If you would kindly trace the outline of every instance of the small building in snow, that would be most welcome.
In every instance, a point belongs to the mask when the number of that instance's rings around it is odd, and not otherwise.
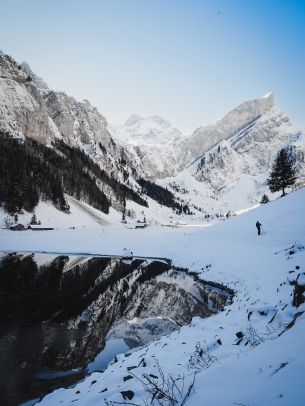
[[[143,229],[147,227],[148,226],[147,223],[143,223],[139,224],[136,224],[135,228],[138,229]]]
[[[24,231],[26,229],[22,224],[18,224],[14,226],[10,226],[10,230],[17,231]]]
[[[30,229],[34,231],[45,231],[54,230],[54,228],[53,227],[49,227],[38,224],[30,224],[28,227],[28,229]]]

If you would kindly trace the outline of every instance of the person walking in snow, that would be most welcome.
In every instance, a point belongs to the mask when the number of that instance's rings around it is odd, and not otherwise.
[[[258,221],[256,222],[256,226],[258,233],[258,235],[261,235],[261,228],[262,224]]]

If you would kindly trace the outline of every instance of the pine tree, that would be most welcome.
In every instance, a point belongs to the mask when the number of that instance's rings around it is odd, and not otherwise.
[[[285,196],[285,188],[294,184],[295,184],[297,178],[296,175],[296,163],[295,156],[291,148],[282,148],[278,153],[272,166],[272,170],[269,178],[267,181],[270,191],[273,193],[282,190],[282,196]]]
[[[37,219],[35,213],[34,213],[31,219],[30,224],[32,225],[36,225],[37,223]]]
[[[270,200],[268,196],[269,195],[264,194],[262,197],[261,202],[259,203],[264,204],[271,202],[270,201]]]

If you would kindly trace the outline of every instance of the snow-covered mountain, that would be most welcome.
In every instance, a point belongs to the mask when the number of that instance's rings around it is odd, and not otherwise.
[[[42,89],[47,89],[49,88],[42,78],[34,73],[31,68],[27,62],[23,61],[20,66],[23,71],[31,78],[37,87],[37,88]]]
[[[46,84],[36,75],[32,71],[28,64],[23,62],[21,65],[8,55],[0,54],[0,129],[14,136],[29,138],[45,144],[50,143],[57,139],[61,139],[68,145],[86,150],[93,156],[99,157],[99,164],[109,172],[116,166],[121,157],[121,152],[108,132],[106,119],[87,101],[78,102],[72,97],[60,92],[49,90]]]
[[[244,102],[231,111],[222,118],[211,124],[197,128],[190,137],[183,141],[180,146],[182,150],[187,151],[190,160],[194,161],[216,144],[231,137],[249,125],[269,111],[273,106],[274,97],[272,92],[262,97]]]
[[[138,115],[132,115],[123,126],[115,127],[109,126],[105,117],[86,100],[80,102],[62,92],[51,90],[41,78],[33,73],[27,63],[18,64],[11,56],[0,53],[0,131],[17,138],[34,140],[48,146],[58,141],[84,152],[112,179],[125,184],[137,193],[141,190],[136,181],[140,177],[152,180],[167,188],[178,197],[180,203],[192,206],[196,215],[222,213],[247,207],[259,202],[262,194],[267,192],[266,181],[274,157],[278,150],[287,145],[292,145],[297,151],[300,169],[298,182],[302,185],[305,181],[305,140],[304,131],[292,124],[286,114],[274,105],[274,96],[272,92],[260,98],[246,101],[235,108],[222,118],[211,124],[197,128],[191,135],[186,136],[161,117],[155,116],[144,118]],[[115,208],[122,210],[124,200],[123,193],[119,198],[112,186],[101,181],[98,187],[102,189]]]
[[[152,116],[144,118],[134,113],[122,126],[110,127],[109,130],[112,133],[119,143],[121,143],[128,152],[130,161],[134,163],[139,174],[144,177],[152,179],[163,178],[164,176],[175,175],[184,166],[179,164],[177,155],[175,148],[185,137],[178,129],[173,127],[170,122],[158,116]]]
[[[296,151],[299,167],[298,181],[300,185],[305,183],[305,132],[297,126],[292,124],[286,114],[276,107],[270,107],[265,113],[253,120],[257,112],[250,115],[250,121],[246,125],[244,120],[242,128],[233,134],[220,131],[219,128],[223,128],[231,121],[227,117],[212,125],[219,130],[214,138],[208,137],[205,145],[209,145],[209,149],[203,154],[191,165],[174,177],[164,179],[160,182],[163,186],[167,186],[176,192],[182,200],[194,205],[207,214],[224,213],[255,205],[259,203],[263,194],[270,194],[266,182],[275,156],[280,149],[290,144]],[[262,99],[263,104],[271,102],[272,96]],[[241,110],[241,106],[250,106],[248,101],[237,108],[237,112]],[[234,109],[228,116],[235,116]],[[253,105],[257,105],[257,101],[253,101]],[[198,138],[197,129],[194,134]],[[200,130],[204,132],[208,130]]]
[[[136,146],[149,145],[163,145],[175,143],[183,138],[181,131],[173,127],[170,122],[159,116],[152,116],[144,118],[136,114],[130,116],[123,126],[117,126],[113,128],[114,134],[117,138],[125,142]]]
[[[290,123],[289,118],[278,108],[274,107],[274,93],[269,93],[264,96],[244,102],[232,110],[222,118],[211,124],[199,127],[190,136],[183,136],[179,130],[173,129],[167,121],[158,117],[150,117],[146,119],[136,115],[130,117],[124,126],[113,128],[113,133],[127,149],[133,162],[135,162],[139,172],[145,177],[155,180],[159,180],[169,177],[178,177],[173,183],[181,183],[181,173],[186,170],[200,182],[204,182],[212,185],[212,190],[209,194],[219,193],[225,186],[238,180],[244,174],[251,177],[261,175],[270,169],[271,163],[275,153],[285,145],[303,138],[303,133],[300,128]],[[199,184],[195,189],[203,189]],[[161,184],[168,184],[167,179],[166,181]]]
[[[84,153],[96,164],[100,167],[101,171],[98,177],[85,169],[86,175],[94,179],[93,181],[116,209],[123,210],[124,195],[128,199],[138,193],[139,187],[135,183],[132,177],[133,170],[132,165],[126,165],[126,153],[121,145],[117,145],[107,129],[108,124],[104,116],[86,100],[80,102],[62,92],[50,90],[43,80],[33,73],[29,65],[25,63],[19,64],[8,55],[0,53],[0,132],[4,135],[22,140],[32,140],[56,150],[56,143],[61,143]],[[126,196],[126,186],[129,190]]]
[[[274,105],[274,93],[269,93],[262,97],[246,101],[235,108],[222,118],[206,126],[199,127],[189,136],[170,137],[163,131],[158,130],[159,122],[166,124],[165,120],[144,119],[138,116],[132,116],[125,124],[117,130],[116,135],[125,142],[125,146],[138,166],[139,172],[168,188],[178,196],[180,200],[208,214],[223,213],[233,211],[259,203],[263,194],[268,192],[266,181],[273,161],[277,152],[282,148],[288,145],[292,145],[297,153],[299,165],[299,183],[303,184],[305,180],[305,134],[302,129],[291,123],[287,115]],[[151,138],[149,134],[158,134]],[[147,135],[147,128],[151,128]]]

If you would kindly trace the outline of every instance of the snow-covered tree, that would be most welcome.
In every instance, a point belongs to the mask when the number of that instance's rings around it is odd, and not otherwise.
[[[31,224],[32,225],[36,225],[37,223],[37,219],[35,213],[34,213],[31,219],[30,225]]]

